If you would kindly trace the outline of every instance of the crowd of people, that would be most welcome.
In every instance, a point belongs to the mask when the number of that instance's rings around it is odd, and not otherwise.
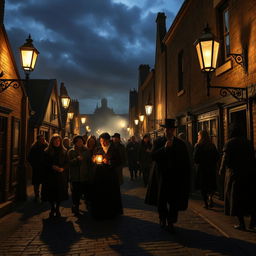
[[[80,215],[80,211],[79,207],[81,199],[85,200],[86,207],[91,210],[93,217],[98,218],[110,218],[123,213],[120,189],[122,182],[122,170],[125,159],[124,160],[123,146],[118,139],[120,135],[116,133],[112,137],[107,133],[103,133],[97,138],[92,135],[87,138],[84,136],[78,135],[73,138],[72,142],[67,138],[62,139],[59,134],[55,134],[51,137],[49,145],[45,140],[43,135],[38,135],[36,141],[31,148],[28,159],[32,167],[32,183],[34,187],[36,201],[40,200],[49,202],[51,207],[49,218],[62,216],[59,209],[61,202],[68,199],[68,190],[70,186],[72,205],[71,211],[76,215]],[[41,194],[39,190],[41,184]]]
[[[188,208],[189,195],[192,190],[197,190],[201,192],[204,208],[209,209],[214,207],[213,197],[217,189],[216,181],[217,175],[225,176],[224,189],[224,198],[225,214],[238,217],[238,224],[233,227],[242,230],[246,230],[244,217],[250,215],[249,229],[256,229],[256,205],[255,201],[256,195],[255,181],[256,177],[256,160],[252,143],[246,139],[238,125],[231,126],[230,137],[224,146],[223,151],[219,152],[206,130],[199,131],[197,143],[193,146],[187,141],[183,133],[176,135],[175,119],[166,119],[165,123],[161,125],[165,130],[165,135],[157,138],[152,142],[150,134],[145,134],[139,142],[133,135],[125,144],[121,140],[120,133],[115,133],[112,137],[107,133],[103,133],[97,138],[92,135],[88,137],[79,135],[75,136],[71,142],[69,138],[62,139],[60,135],[54,133],[48,145],[43,135],[38,135],[36,141],[32,146],[28,158],[33,170],[32,182],[34,186],[35,200],[49,201],[51,207],[49,218],[62,216],[59,209],[61,202],[68,199],[68,192],[69,186],[71,191],[72,205],[71,211],[76,215],[80,214],[79,204],[82,198],[85,202],[86,206],[93,216],[98,219],[114,217],[123,213],[123,209],[120,190],[120,186],[124,183],[123,174],[123,167],[128,166],[131,182],[141,176],[146,189],[145,203],[156,206],[159,214],[160,226],[166,229],[170,232],[174,232],[174,225],[178,220],[178,213]]]

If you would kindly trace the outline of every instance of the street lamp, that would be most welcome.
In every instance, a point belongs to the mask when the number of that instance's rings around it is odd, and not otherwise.
[[[142,113],[140,116],[139,114],[139,119],[142,123],[143,122],[145,117]]]
[[[26,41],[20,48],[21,61],[22,67],[24,70],[27,76],[29,75],[29,72],[33,71],[35,66],[36,62],[39,52],[34,46],[32,42],[34,41],[31,39],[31,35],[29,33],[29,37],[26,40]]]
[[[69,120],[73,119],[74,113],[75,112],[68,112],[68,119],[71,119]]]
[[[86,120],[86,117],[81,117],[81,123],[84,124],[85,124]]]
[[[212,34],[208,24],[207,25],[202,36],[197,40],[196,40],[195,44],[199,61],[201,70],[204,72],[211,72],[215,70],[216,69],[218,53],[219,51],[219,42],[216,40],[214,35]]]
[[[219,50],[219,43],[216,38],[212,33],[207,23],[207,25],[203,34],[200,38],[196,40],[194,44],[196,48],[200,66],[202,72],[206,73],[207,77],[207,96],[209,96],[209,88],[215,88],[220,89],[220,95],[224,97],[229,94],[233,97],[239,101],[248,101],[248,91],[247,87],[237,87],[211,86],[211,79],[210,74],[215,71],[216,67]],[[245,68],[247,65],[245,59],[245,54],[237,54],[231,53],[230,56],[234,58],[237,63]]]
[[[139,124],[139,120],[137,119],[134,120],[135,125],[138,125]]]
[[[145,111],[147,116],[150,116],[152,112],[153,108],[153,104],[148,102],[145,106]]]
[[[68,95],[64,94],[60,96],[61,101],[62,105],[62,106],[64,109],[68,109],[68,108],[70,104],[70,97]]]
[[[30,34],[28,38],[27,38],[25,43],[19,48],[20,50],[21,64],[26,76],[26,79],[0,79],[0,93],[12,86],[12,87],[16,89],[20,87],[20,82],[28,81],[29,77],[29,73],[33,71],[36,63],[39,52],[34,46],[32,42],[34,42],[32,41]],[[3,77],[4,74],[3,71],[0,73],[0,77]]]

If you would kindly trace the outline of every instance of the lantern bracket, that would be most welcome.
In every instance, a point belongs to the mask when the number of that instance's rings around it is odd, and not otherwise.
[[[246,72],[247,70],[247,66],[246,55],[244,53],[240,54],[231,53],[227,56],[231,56],[234,59],[237,64],[243,67]]]
[[[229,95],[230,95],[238,101],[241,102],[247,102],[249,97],[248,96],[248,88],[246,87],[235,87],[217,86],[212,86],[211,83],[211,78],[209,73],[207,71],[207,96],[211,95],[210,94],[209,90],[213,88],[216,89],[220,89],[219,94],[220,92],[220,96],[225,97]]]
[[[17,89],[21,86],[21,82],[26,82],[28,80],[28,76],[26,76],[26,79],[1,79],[1,76],[2,78],[4,74],[3,71],[0,74],[0,93],[1,93],[10,87],[12,87],[16,89]]]

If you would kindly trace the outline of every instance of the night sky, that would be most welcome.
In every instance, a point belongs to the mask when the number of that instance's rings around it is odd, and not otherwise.
[[[167,31],[184,0],[61,0],[6,0],[5,9],[5,25],[18,66],[20,67],[18,49],[25,41],[30,32],[35,44],[40,53],[35,71],[31,74],[30,78],[57,79],[58,83],[64,82],[71,97],[80,100],[80,113],[92,113],[102,97],[106,97],[109,102],[109,106],[113,108],[116,113],[128,113],[128,95],[130,89],[137,88],[138,76],[138,65],[143,64],[149,64],[153,68],[155,53],[155,32],[156,25],[155,20],[158,12],[165,12],[167,19]],[[24,77],[23,71],[19,73]]]

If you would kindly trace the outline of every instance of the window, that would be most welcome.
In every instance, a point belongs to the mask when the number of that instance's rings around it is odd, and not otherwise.
[[[224,45],[225,53],[225,57],[229,57],[228,56],[230,53],[230,40],[229,23],[229,10],[227,9],[226,8],[223,12],[223,31]]]
[[[12,136],[12,140],[13,138],[12,143],[13,141],[12,146],[12,152],[13,156],[19,156],[20,154],[20,122],[19,120],[14,118],[13,121],[12,126],[13,124]]]
[[[222,62],[225,62],[229,56],[230,52],[230,23],[229,25],[230,12],[227,3],[226,3],[220,7],[219,10],[219,14],[220,22],[219,20],[220,30],[219,28],[220,33],[221,45],[221,50]]]
[[[51,107],[52,105],[51,112],[51,118],[52,120],[56,119],[57,115],[56,110],[56,101],[52,100],[51,101]]]
[[[183,61],[183,50],[179,52],[178,57],[178,92],[182,91],[183,89],[184,91],[184,84],[183,81],[184,83],[183,79],[184,81],[183,77],[184,75],[183,64],[184,66]]]
[[[198,122],[198,131],[203,130],[207,130],[210,136],[212,143],[214,143],[217,148],[218,146],[218,133],[217,128],[218,122],[217,124],[217,119],[208,119],[210,120],[206,120]]]

